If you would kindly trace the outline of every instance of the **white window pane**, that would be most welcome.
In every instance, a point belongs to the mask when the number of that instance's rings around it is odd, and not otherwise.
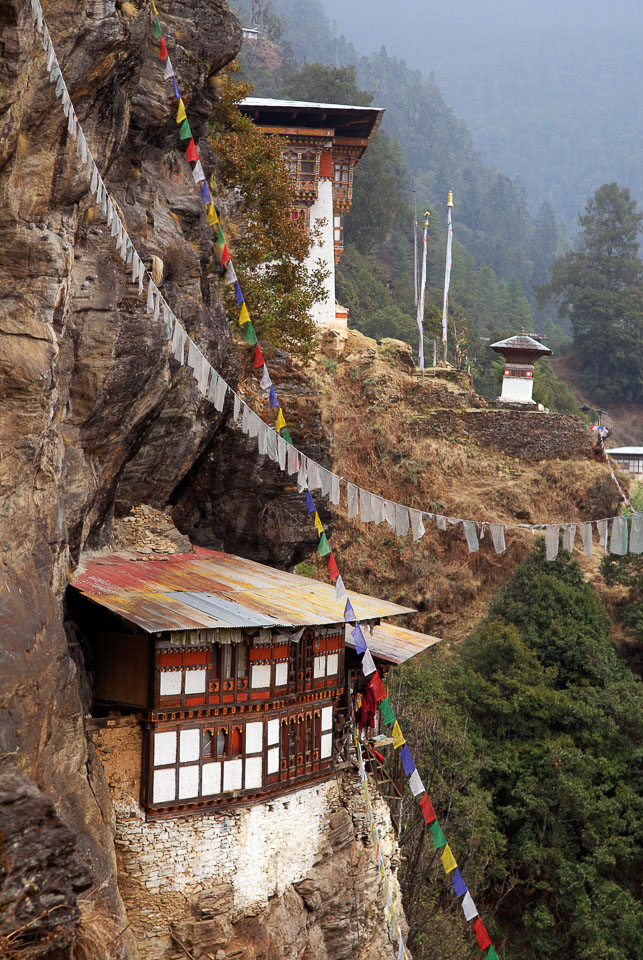
[[[286,685],[288,680],[288,666],[287,662],[278,662],[275,667],[275,686],[281,686]]]
[[[242,758],[224,761],[223,784],[223,790],[226,791],[241,789],[242,785]]]
[[[272,774],[278,772],[279,768],[279,747],[275,747],[267,751],[267,773]]]
[[[153,792],[152,803],[158,803],[175,800],[176,789],[175,780],[175,768],[161,770],[155,770],[153,778]]]
[[[179,799],[197,797],[199,793],[199,764],[179,768],[179,789],[178,793]]]
[[[262,786],[262,757],[246,758],[245,765],[245,789],[258,788]]]
[[[331,730],[332,726],[333,710],[332,706],[328,706],[321,709],[321,729],[324,731]]]
[[[320,755],[322,759],[330,757],[332,752],[332,733],[326,733],[321,736],[321,744]]]
[[[186,671],[185,678],[185,694],[191,694],[204,693],[206,688],[206,669],[192,670]]]
[[[202,767],[202,774],[201,795],[205,796],[217,794],[221,793],[221,764],[218,762],[204,764]]]
[[[162,672],[160,675],[160,696],[180,695],[181,691],[182,671],[176,671]]]
[[[248,754],[261,752],[263,745],[263,721],[246,723],[245,732],[246,737],[245,742],[245,752]]]
[[[177,735],[175,731],[169,731],[165,732],[156,732],[154,735],[154,766],[167,765],[176,761]]]
[[[251,686],[254,688],[266,688],[270,686],[271,669],[270,664],[258,664],[252,666],[252,675]]]
[[[336,675],[338,671],[338,653],[329,654],[327,658],[327,675],[329,676]]]
[[[200,755],[200,729],[180,730],[179,758],[182,763],[198,760]]]
[[[268,745],[278,744],[279,740],[279,720],[275,719],[273,720],[269,720],[267,726],[267,741]]]
[[[320,678],[326,675],[326,656],[317,656],[314,660],[314,678]]]

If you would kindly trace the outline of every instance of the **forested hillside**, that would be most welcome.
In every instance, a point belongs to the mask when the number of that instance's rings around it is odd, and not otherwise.
[[[415,188],[419,222],[427,208],[431,213],[428,235],[428,268],[425,325],[425,356],[430,363],[433,335],[440,327],[446,236],[446,200],[449,188],[455,192],[453,269],[450,297],[451,345],[457,342],[462,363],[470,364],[478,390],[485,396],[496,397],[502,369],[487,344],[521,329],[542,331],[556,350],[568,340],[544,310],[535,314],[534,284],[545,282],[559,243],[553,212],[545,206],[536,220],[529,216],[523,194],[504,176],[486,168],[476,152],[466,126],[454,117],[435,84],[382,53],[360,58],[346,41],[333,37],[319,0],[276,0],[262,26],[263,42],[246,46],[241,58],[244,74],[254,83],[257,94],[321,101],[370,104],[387,107],[383,125],[355,172],[354,201],[345,229],[345,251],[338,267],[337,298],[350,309],[349,323],[372,337],[394,336],[418,344],[413,293],[412,184]],[[578,410],[575,400],[545,362],[538,369],[535,397],[551,409],[569,412]],[[333,60],[350,66],[331,66]]]
[[[420,68],[427,77],[434,70],[440,90],[457,115],[464,118],[485,161],[526,185],[530,207],[535,213],[545,199],[574,231],[577,212],[599,183],[617,180],[640,202],[643,198],[642,129],[636,119],[641,115],[643,83],[641,49],[643,34],[643,8],[638,0],[540,0],[536,4],[530,0],[453,0],[448,6],[435,0],[406,0],[392,11],[385,0],[323,0],[325,11],[362,54],[385,45],[390,56],[403,57],[410,66]]]

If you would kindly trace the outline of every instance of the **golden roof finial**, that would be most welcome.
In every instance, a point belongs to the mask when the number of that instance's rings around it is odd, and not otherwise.
[[[429,219],[430,215],[430,211],[426,210],[424,216],[424,224],[428,226]]]
[[[453,197],[453,193],[450,189],[448,193],[447,207],[452,207],[454,206]]]

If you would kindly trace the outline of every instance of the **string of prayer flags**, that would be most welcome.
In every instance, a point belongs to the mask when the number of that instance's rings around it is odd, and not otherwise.
[[[448,874],[457,868],[457,863],[448,843],[447,843],[443,850],[441,858],[443,867],[446,874]]]
[[[446,839],[438,820],[436,819],[431,823],[430,830],[432,834],[434,847],[437,850],[446,845]]]
[[[379,707],[382,715],[382,719],[385,725],[389,725],[395,722],[395,716],[387,696],[380,702]]]
[[[376,671],[371,679],[370,684],[377,703],[386,697],[386,692],[378,672]]]
[[[403,746],[406,742],[406,741],[402,733],[401,729],[397,720],[395,721],[391,735],[392,736],[394,749],[397,749]]]
[[[474,902],[468,889],[461,903],[461,905],[466,921],[469,922],[479,915]]]
[[[404,771],[408,777],[416,768],[416,767],[407,743],[405,743],[400,751],[400,756]]]
[[[476,934],[476,939],[481,950],[484,950],[491,946],[491,940],[480,917],[479,916],[474,925],[474,929]]]

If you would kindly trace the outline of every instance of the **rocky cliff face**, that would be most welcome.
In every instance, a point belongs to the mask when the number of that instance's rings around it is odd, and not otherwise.
[[[66,577],[83,550],[108,539],[114,508],[144,502],[175,510],[182,530],[198,541],[285,563],[293,561],[293,537],[287,535],[298,508],[292,503],[276,510],[278,477],[252,493],[257,513],[238,511],[234,491],[247,487],[245,448],[234,433],[224,444],[225,419],[200,397],[190,373],[169,359],[162,326],[149,317],[114,252],[107,228],[94,204],[46,70],[45,60],[26,0],[8,0],[0,7],[0,233],[4,241],[0,270],[0,552],[0,779],[17,769],[42,791],[76,839],[78,855],[91,872],[92,887],[84,902],[125,930],[127,923],[115,882],[111,807],[102,772],[84,736],[82,685],[63,627]],[[50,0],[44,11],[70,94],[105,183],[121,207],[128,230],[142,255],[163,261],[162,291],[209,360],[234,384],[237,374],[228,325],[211,271],[212,239],[187,165],[177,149],[174,100],[168,98],[152,36],[151,8],[144,2]],[[214,93],[211,77],[236,54],[242,40],[239,24],[220,0],[178,0],[162,4],[171,57],[182,83],[195,138],[203,136]],[[199,144],[207,174],[215,172],[216,160],[202,138]],[[258,523],[266,509],[273,518],[274,543]],[[69,887],[71,908],[63,918],[72,939],[77,917]],[[18,955],[31,955],[32,946],[17,938],[10,948]],[[70,835],[53,832],[51,856],[59,842],[62,856]],[[118,939],[124,952],[134,955],[131,934]]]

